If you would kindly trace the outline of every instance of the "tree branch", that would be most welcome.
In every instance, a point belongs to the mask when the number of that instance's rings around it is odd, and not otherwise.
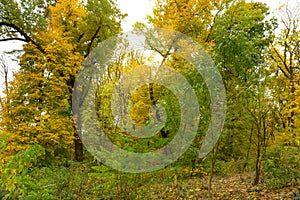
[[[97,36],[101,29],[102,25],[102,21],[100,21],[100,24],[92,37],[88,46],[86,55],[84,57],[86,58],[89,54],[91,50],[92,45]]]
[[[17,40],[20,41],[27,42],[24,38],[20,38],[15,37],[11,38],[8,38],[0,39],[0,42],[7,41]]]
[[[44,49],[35,41],[25,32],[19,27],[17,25],[10,23],[4,22],[0,22],[0,26],[6,26],[11,28],[17,31],[20,35],[24,37],[25,38],[21,40],[28,43],[30,42],[35,45],[38,50],[42,53],[45,53]],[[6,41],[11,40],[13,40],[8,38],[7,37]],[[20,37],[19,39],[21,39]]]
[[[280,70],[284,75],[286,78],[289,78],[289,76],[283,69],[280,65],[280,64],[277,63],[277,65]],[[273,55],[271,55],[271,57],[276,63],[277,61]]]
[[[282,58],[282,57],[275,47],[273,45],[273,49],[280,60],[285,68],[290,74],[291,72],[288,66],[287,65],[287,64],[284,58]],[[281,71],[284,73],[287,78],[289,78],[289,77],[280,66]],[[276,61],[275,58],[274,60]]]
[[[210,27],[209,32],[205,40],[205,42],[208,42],[210,38],[214,28],[217,18],[219,15],[222,10],[223,12],[223,8],[220,8],[215,15],[213,19],[213,21]]]

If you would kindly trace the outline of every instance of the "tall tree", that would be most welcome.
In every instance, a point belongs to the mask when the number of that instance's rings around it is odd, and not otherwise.
[[[297,129],[297,125],[299,122],[299,75],[300,51],[300,41],[299,37],[300,31],[300,6],[293,7],[288,4],[281,7],[281,17],[280,15],[281,33],[276,38],[271,48],[271,57],[273,60],[273,65],[271,71],[276,77],[276,82],[272,87],[273,94],[278,104],[278,114],[281,120],[280,121],[281,133],[288,133],[290,138],[282,137],[283,143],[300,147],[300,138],[299,129]]]
[[[2,82],[1,84],[5,85],[3,86],[5,87],[0,89],[4,91],[4,94],[8,95],[9,93],[9,89],[8,85],[9,79],[9,65],[5,56],[3,55],[1,55],[0,58],[0,79]],[[2,113],[4,106],[5,108],[5,103],[7,103],[7,99],[3,97],[3,93],[0,98],[0,111],[1,109],[0,119],[2,119]],[[1,127],[0,129],[1,131]]]
[[[169,0],[167,1],[157,1],[156,9],[154,9],[154,16],[151,20],[156,27],[168,28],[179,31],[186,34],[194,39],[204,46],[211,54],[216,64],[218,65],[223,77],[224,83],[227,91],[228,107],[227,117],[224,132],[222,136],[224,140],[219,146],[219,158],[226,160],[233,157],[236,159],[247,156],[247,148],[239,148],[250,141],[255,140],[251,135],[255,132],[259,141],[263,138],[263,126],[261,125],[266,116],[256,109],[265,105],[267,101],[263,100],[266,91],[265,87],[258,87],[263,76],[267,76],[266,72],[258,74],[265,70],[257,70],[266,63],[265,55],[268,48],[273,39],[272,33],[275,23],[274,19],[266,20],[269,13],[266,5],[258,2],[248,2],[241,0],[192,1],[176,0]],[[260,163],[261,151],[257,148],[258,171],[260,170]],[[255,123],[249,123],[249,121],[253,121],[260,117],[256,127],[251,126]],[[202,94],[198,99],[205,98]],[[250,146],[254,145],[250,142]]]
[[[2,41],[13,40],[20,40],[26,42],[24,46],[24,53],[20,59],[20,69],[10,87],[12,92],[8,97],[8,102],[6,106],[11,111],[3,119],[1,123],[5,130],[5,134],[10,135],[7,148],[10,154],[23,148],[32,143],[38,143],[43,145],[51,156],[60,156],[73,145],[72,159],[79,161],[83,160],[83,148],[75,127],[71,110],[73,87],[76,75],[81,68],[82,61],[98,43],[120,31],[120,20],[124,17],[117,8],[114,1],[107,0],[103,1],[91,0],[82,3],[78,0],[38,1],[14,1],[8,0],[0,3],[1,9],[5,11],[0,16],[0,30],[3,36]]]
[[[263,150],[263,135],[267,134],[262,121],[266,119],[268,110],[268,100],[266,92],[266,81],[268,81],[268,74],[265,68],[267,68],[266,59],[268,48],[274,37],[273,34],[275,23],[274,19],[266,21],[268,14],[268,9],[266,5],[261,3],[256,2],[248,3],[244,1],[237,1],[230,5],[227,9],[216,21],[216,28],[213,34],[215,41],[215,56],[216,62],[220,64],[220,69],[222,72],[224,81],[226,86],[229,110],[227,114],[227,119],[223,135],[225,141],[220,147],[224,156],[228,158],[233,156],[237,159],[244,157],[248,158],[250,149],[254,148],[254,143],[256,143],[256,175],[254,182],[257,185],[260,175],[261,157]],[[247,144],[248,148],[239,148]]]

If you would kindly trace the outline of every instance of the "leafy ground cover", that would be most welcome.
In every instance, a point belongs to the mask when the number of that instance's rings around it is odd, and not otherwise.
[[[265,173],[261,183],[255,186],[252,185],[254,172],[236,173],[232,173],[225,175],[220,174],[213,176],[212,180],[211,189],[209,189],[209,182],[210,176],[199,170],[195,169],[176,167],[169,167],[160,171],[150,173],[138,174],[132,174],[117,172],[97,163],[80,163],[67,161],[64,165],[59,166],[30,168],[26,176],[22,177],[15,190],[15,193],[10,194],[2,190],[2,198],[6,195],[7,199],[56,199],[67,199],[74,200],[89,199],[93,200],[108,199],[201,199],[284,199],[290,199],[295,200],[300,199],[300,180],[283,185],[267,184],[274,179],[269,178]]]

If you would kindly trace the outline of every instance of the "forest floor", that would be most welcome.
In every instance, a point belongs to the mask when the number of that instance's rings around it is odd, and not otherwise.
[[[263,200],[300,200],[300,182],[299,175],[293,178],[289,172],[283,175],[277,173],[275,178],[266,172],[262,173],[261,178],[261,183],[255,186],[251,185],[254,179],[254,172],[239,173],[232,170],[226,174],[222,174],[218,173],[213,176],[211,183],[211,191],[209,191],[209,176],[204,170],[191,170],[188,168],[170,167],[158,171],[146,173],[136,174],[125,173],[113,170],[101,164],[91,163],[75,163],[71,162],[70,165],[64,166],[42,167],[31,168],[30,173],[21,179],[21,186],[28,191],[28,197],[19,199],[30,199],[37,200],[44,199],[87,200],[104,200],[108,199],[115,200],[146,200],[150,199],[157,200],[165,199],[170,200],[176,200],[180,199],[185,200]],[[0,189],[0,197],[6,194],[3,189],[2,194]],[[10,198],[14,200],[19,198]]]
[[[202,178],[192,178],[183,180],[176,184],[176,183],[169,184],[168,186],[160,184],[156,185],[152,188],[156,191],[156,195],[152,192],[151,198],[158,199],[163,199],[167,197],[170,199],[215,199],[230,200],[234,199],[239,200],[255,200],[253,199],[262,200],[279,200],[283,199],[300,200],[300,184],[288,186],[281,188],[268,187],[262,184],[256,186],[252,186],[253,176],[252,174],[233,174],[229,176],[217,176],[213,178],[212,185],[212,189],[209,193],[208,186],[208,177]],[[161,188],[161,192],[157,192],[160,190]]]

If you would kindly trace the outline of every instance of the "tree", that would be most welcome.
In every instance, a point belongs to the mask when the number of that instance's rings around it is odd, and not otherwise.
[[[194,39],[204,46],[211,54],[216,64],[218,65],[223,77],[224,83],[227,91],[228,107],[227,117],[221,144],[218,145],[219,151],[219,159],[227,160],[232,158],[239,159],[246,156],[249,148],[241,148],[239,147],[253,140],[252,136],[253,130],[259,138],[262,137],[263,129],[262,123],[264,115],[257,109],[263,105],[254,104],[251,102],[267,101],[262,97],[266,97],[266,91],[258,87],[260,83],[260,79],[268,76],[266,72],[258,75],[262,70],[257,70],[266,63],[265,56],[269,46],[273,39],[273,32],[275,23],[274,19],[267,21],[266,19],[269,14],[267,6],[261,3],[255,2],[248,3],[242,0],[190,1],[179,0],[157,1],[156,9],[154,9],[154,17],[150,19],[154,26],[173,29],[186,34]],[[256,120],[257,116],[262,119],[255,128],[249,121]],[[178,63],[181,61],[175,59],[173,66],[178,66],[182,71],[182,67]],[[261,154],[259,148],[257,151],[257,160],[259,166]],[[198,95],[198,99],[204,99],[205,95]],[[200,81],[200,79],[195,79],[195,81]],[[257,170],[261,170],[258,165]],[[252,141],[249,146],[253,145]],[[256,108],[257,112],[253,112]],[[208,116],[205,120],[209,120]]]
[[[265,148],[268,134],[265,123],[268,118],[268,113],[272,108],[267,93],[267,84],[269,73],[265,70],[269,67],[266,63],[268,48],[273,39],[273,31],[276,24],[273,18],[269,22],[265,20],[269,14],[266,5],[254,2],[250,3],[243,1],[235,1],[216,21],[215,31],[213,35],[215,40],[215,56],[216,62],[220,63],[220,68],[223,74],[223,79],[225,83],[228,97],[228,104],[229,110],[223,136],[225,136],[225,142],[221,147],[222,153],[232,158],[233,154],[236,159],[246,156],[245,167],[247,163],[251,146],[255,144],[256,157],[254,185],[258,183],[261,169],[261,157]],[[248,149],[239,147],[249,143]]]
[[[43,145],[51,156],[60,156],[73,143],[72,159],[79,161],[83,160],[83,148],[75,127],[71,110],[73,87],[76,75],[81,68],[81,63],[98,43],[120,31],[120,20],[124,17],[116,7],[114,1],[101,1],[91,0],[81,3],[77,0],[39,1],[29,1],[25,0],[17,2],[9,0],[0,3],[1,9],[5,10],[0,17],[0,24],[3,37],[2,41],[13,40],[19,40],[27,42],[24,46],[24,53],[20,59],[20,69],[10,87],[12,92],[8,97],[7,107],[11,110],[3,119],[1,123],[5,130],[5,134],[10,135],[7,148],[10,154],[23,148],[32,143],[38,143]]]
[[[299,97],[299,73],[300,51],[300,43],[299,39],[300,29],[300,7],[298,6],[292,8],[289,4],[285,6],[281,7],[281,11],[280,24],[283,26],[279,35],[275,40],[271,47],[271,57],[273,61],[271,72],[275,75],[277,80],[272,89],[275,98],[278,105],[278,114],[280,118],[280,132],[286,132],[290,136],[282,139],[285,144],[292,145],[299,148],[299,131],[296,126],[299,122],[299,109],[298,105]],[[292,141],[289,139],[292,138]]]

